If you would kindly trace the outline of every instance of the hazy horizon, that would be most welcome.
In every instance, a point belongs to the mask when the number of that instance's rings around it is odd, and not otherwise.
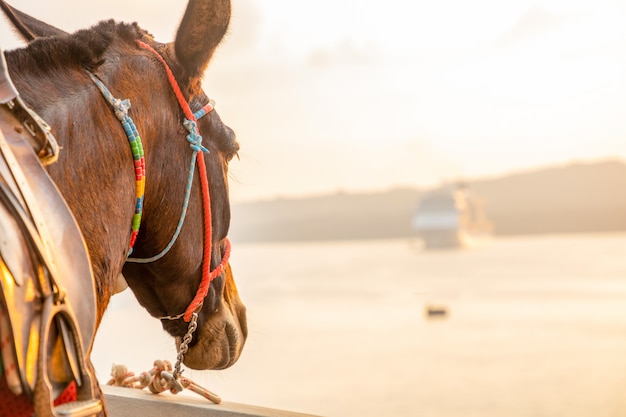
[[[347,188],[343,187],[331,188],[311,192],[295,193],[282,193],[278,191],[273,194],[246,197],[234,199],[233,203],[251,203],[278,200],[321,198],[341,194],[350,195],[373,194],[389,192],[396,190],[409,189],[424,192],[434,191],[442,187],[456,184],[460,182],[474,183],[488,181],[495,181],[514,176],[534,173],[542,171],[558,169],[581,165],[598,165],[615,162],[626,165],[626,158],[612,156],[589,159],[582,159],[578,158],[567,161],[562,161],[537,165],[515,167],[505,171],[473,176],[458,176],[442,177],[438,181],[430,183],[391,183],[381,186]]]
[[[621,122],[626,109],[626,7],[615,1],[514,0],[505,3],[489,0],[468,3],[457,0],[406,3],[396,0],[384,3],[339,1],[233,0],[233,17],[230,32],[215,57],[205,80],[205,91],[216,99],[221,117],[237,132],[242,148],[239,159],[231,164],[231,195],[234,202],[279,196],[298,196],[348,190],[382,189],[397,186],[428,187],[449,179],[493,176],[538,167],[611,158],[626,159],[626,123]],[[108,18],[138,22],[163,42],[172,40],[186,3],[182,0],[83,2],[72,0],[53,3],[41,0],[21,0],[19,8],[70,32]],[[20,45],[6,23],[0,31],[1,44],[6,50]]]

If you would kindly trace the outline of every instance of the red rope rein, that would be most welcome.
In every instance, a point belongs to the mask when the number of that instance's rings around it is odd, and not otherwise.
[[[224,239],[225,247],[220,264],[212,271],[210,270],[212,247],[212,219],[209,188],[209,184],[206,169],[203,152],[198,152],[196,158],[198,166],[198,173],[201,185],[203,202],[204,228],[203,262],[202,267],[202,279],[196,294],[184,313],[183,318],[186,323],[190,321],[193,313],[199,309],[203,304],[204,299],[207,295],[212,281],[218,276],[222,274],[229,260],[231,248],[229,239]],[[162,56],[148,44],[138,40],[137,43],[140,47],[153,53],[162,64],[166,72],[169,83],[186,118],[191,121],[198,122],[181,90],[177,81],[168,65]],[[208,112],[214,108],[209,104],[204,107]]]

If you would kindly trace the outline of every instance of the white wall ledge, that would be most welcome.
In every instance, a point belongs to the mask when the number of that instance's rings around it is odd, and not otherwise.
[[[129,388],[102,386],[108,411],[110,417],[136,417],[140,416],[161,417],[295,417],[317,417],[312,415],[235,403],[223,402],[219,404],[214,404],[205,399],[188,396],[165,394],[156,395],[147,391]]]

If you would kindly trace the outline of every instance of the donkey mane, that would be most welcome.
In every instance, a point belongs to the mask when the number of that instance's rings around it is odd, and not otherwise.
[[[29,42],[28,47],[9,51],[11,66],[20,69],[21,74],[15,74],[19,78],[28,73],[30,79],[41,77],[49,77],[54,71],[57,85],[62,82],[70,88],[75,83],[75,79],[69,74],[69,69],[82,69],[94,72],[106,62],[105,57],[108,50],[117,42],[125,44],[132,49],[137,49],[136,40],[154,37],[149,32],[141,28],[136,22],[132,23],[117,22],[111,19],[101,22],[88,29],[82,29],[70,35],[59,30],[59,35],[51,36],[40,36]],[[189,83],[187,91],[183,90],[184,94],[194,97],[191,104],[194,108],[199,108],[209,100],[201,90],[201,76]],[[163,44],[157,44],[153,46],[162,53],[176,79],[183,79],[187,76],[184,67],[173,57],[169,56]],[[224,151],[228,154],[236,154],[239,148],[233,136],[216,135],[212,139],[219,149]],[[110,59],[116,59],[113,54]],[[41,98],[43,102],[47,98]]]
[[[27,69],[35,74],[42,74],[57,70],[66,69],[70,66],[82,67],[90,71],[95,71],[104,61],[102,56],[117,36],[127,42],[131,43],[145,35],[149,35],[146,31],[140,28],[137,23],[130,24],[112,20],[103,21],[88,29],[82,29],[72,34],[50,37],[40,37],[30,42],[28,49],[19,49],[9,52],[14,54],[15,63],[18,68]]]

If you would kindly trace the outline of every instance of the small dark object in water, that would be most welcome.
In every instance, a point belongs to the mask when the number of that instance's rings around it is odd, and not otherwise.
[[[443,318],[447,317],[448,313],[448,311],[446,307],[442,306],[427,306],[426,311],[427,317],[432,318]]]

